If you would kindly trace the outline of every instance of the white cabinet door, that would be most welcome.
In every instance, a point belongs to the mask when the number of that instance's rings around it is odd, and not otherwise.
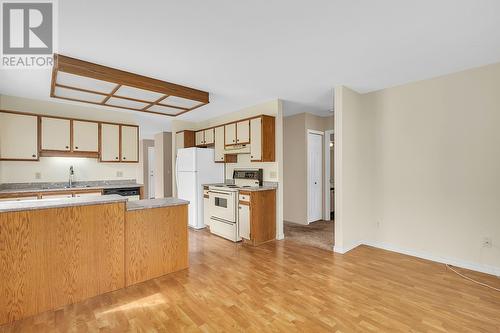
[[[239,236],[246,239],[250,240],[250,208],[248,205],[244,205],[240,204],[239,207]]]
[[[204,144],[204,131],[198,131],[196,132],[195,133],[195,142],[196,146],[199,146]]]
[[[71,121],[67,119],[50,118],[46,117],[41,117],[41,150],[66,151],[70,151],[70,131]]]
[[[120,148],[120,126],[112,124],[101,124],[101,161],[106,162],[120,162],[120,156],[119,152]]]
[[[0,113],[0,159],[33,160],[38,160],[38,119],[36,116],[5,113]]]
[[[138,162],[138,127],[132,126],[121,126],[121,151],[122,153],[121,160],[125,162]]]
[[[215,128],[215,132],[214,155],[214,160],[217,162],[223,162],[224,160],[225,153],[224,134],[224,126],[220,126],[220,127]]]
[[[238,144],[242,144],[249,143],[250,141],[250,121],[248,120],[244,120],[246,121],[241,121],[237,123],[237,136],[236,141]]]
[[[236,124],[234,123],[226,125],[225,126],[225,145],[232,145],[236,144]]]
[[[250,130],[251,136],[250,145],[251,161],[260,161],[262,158],[262,120],[259,116],[259,118],[251,119],[250,124]]]
[[[73,151],[94,152],[98,152],[98,123],[94,122],[82,121],[73,120]]]
[[[214,144],[214,129],[212,128],[213,129],[208,129],[204,131],[204,143],[207,144]]]

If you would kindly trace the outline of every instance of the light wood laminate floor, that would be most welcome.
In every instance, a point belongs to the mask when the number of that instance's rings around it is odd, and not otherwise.
[[[229,242],[203,231],[190,231],[190,268],[186,270],[90,299],[86,301],[0,327],[0,332],[230,332],[447,332],[500,332],[500,293],[472,284],[451,272],[443,265],[361,245],[344,256],[287,241],[268,243],[255,248]],[[476,273],[466,272],[474,277],[500,287],[499,278]]]

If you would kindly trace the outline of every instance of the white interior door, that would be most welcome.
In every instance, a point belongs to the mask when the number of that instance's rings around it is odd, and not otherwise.
[[[322,193],[323,183],[323,175],[322,177],[323,169],[323,136],[318,133],[309,132],[308,135],[308,222],[314,222],[322,219],[323,214],[322,210],[323,204],[323,197]]]
[[[152,200],[155,196],[155,181],[154,176],[155,160],[154,147],[148,147],[148,188],[149,188],[148,192],[148,197]]]

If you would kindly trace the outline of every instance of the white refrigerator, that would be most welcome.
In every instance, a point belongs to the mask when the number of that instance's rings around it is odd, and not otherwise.
[[[224,183],[224,163],[214,163],[214,150],[207,148],[185,148],[178,150],[176,161],[176,175],[177,197],[189,201],[188,212],[188,221],[189,226],[196,229],[200,229],[205,227],[203,219],[203,184]]]

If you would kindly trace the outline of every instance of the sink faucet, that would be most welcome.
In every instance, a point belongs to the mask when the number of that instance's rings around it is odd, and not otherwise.
[[[69,187],[70,189],[73,185],[73,182],[74,170],[73,166],[70,166],[69,173]]]

